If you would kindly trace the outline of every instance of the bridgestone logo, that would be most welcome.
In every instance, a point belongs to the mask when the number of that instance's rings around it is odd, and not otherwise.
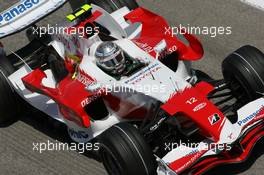
[[[213,115],[208,118],[208,119],[211,125],[214,125],[222,118],[218,115],[220,114],[215,114]]]

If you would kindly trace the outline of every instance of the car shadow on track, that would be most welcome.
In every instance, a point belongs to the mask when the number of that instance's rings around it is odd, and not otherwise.
[[[55,140],[63,143],[67,143],[69,144],[73,142],[69,137],[66,125],[53,119],[49,117],[45,114],[39,111],[36,111],[32,112],[26,112],[28,113],[19,118],[19,121],[21,121],[27,124],[37,130],[41,132],[51,138]],[[101,162],[99,157],[98,152],[93,151],[89,151],[82,154],[81,155],[85,156],[91,159]],[[17,120],[15,121],[11,121],[7,123],[0,125],[0,128],[4,128],[10,126],[16,122],[17,122]]]

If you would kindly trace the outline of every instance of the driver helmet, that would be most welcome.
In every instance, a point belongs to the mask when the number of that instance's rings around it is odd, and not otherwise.
[[[98,66],[99,66],[106,71],[112,74],[120,75],[125,70],[126,66],[125,62],[126,62],[123,50],[116,44],[112,42],[104,42],[97,47],[95,55],[97,59],[97,62]]]

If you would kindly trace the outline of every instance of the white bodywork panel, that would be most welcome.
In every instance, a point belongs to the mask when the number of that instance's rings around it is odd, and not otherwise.
[[[47,15],[57,9],[67,1],[65,0],[22,0],[17,3],[11,7],[0,14],[0,38],[12,34],[21,30],[27,27],[41,18]]]
[[[112,36],[118,39],[127,38],[127,35],[125,31],[115,19],[107,12],[102,8],[98,6],[92,4],[93,9],[92,10],[93,12],[97,10],[103,13],[104,14],[95,21],[97,22],[103,26],[107,26],[107,29],[111,32],[111,36]]]

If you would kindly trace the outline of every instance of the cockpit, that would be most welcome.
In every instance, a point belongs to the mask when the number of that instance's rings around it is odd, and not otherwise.
[[[113,42],[107,41],[109,42],[104,42],[100,44],[97,48],[95,53],[96,61],[97,66],[101,68],[104,72],[119,80],[124,76],[129,76],[140,70],[142,68],[146,66],[146,63],[144,63],[137,59],[133,58],[130,56],[116,44]]]

